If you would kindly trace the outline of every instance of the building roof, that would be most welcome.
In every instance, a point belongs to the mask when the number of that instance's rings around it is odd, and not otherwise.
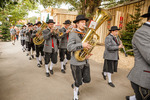
[[[52,16],[56,14],[64,14],[77,15],[79,13],[76,11],[70,11],[67,9],[55,8],[51,8],[51,16]]]

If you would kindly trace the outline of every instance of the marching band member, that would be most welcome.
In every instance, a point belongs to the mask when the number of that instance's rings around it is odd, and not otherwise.
[[[33,30],[33,24],[31,22],[30,24],[27,31],[26,32],[26,41],[27,45],[26,45],[28,49],[29,59],[30,61],[33,57],[34,60],[34,54],[33,56],[35,49],[35,45],[34,45],[32,36]],[[31,51],[32,49],[32,53]]]
[[[128,97],[127,95],[126,100],[150,100],[150,49],[149,51],[150,47],[150,5],[147,13],[141,16],[148,19],[146,23],[145,23],[135,32],[132,40],[132,44],[134,53],[135,60],[133,69],[130,72],[128,76],[128,78],[131,82],[131,85],[133,89],[135,94],[134,99],[133,96]]]
[[[25,33],[26,38],[25,36],[25,40],[26,50],[27,53],[26,56],[29,56],[28,47],[28,38]],[[25,32],[26,34],[29,29],[30,22],[28,22],[26,28],[25,27]],[[26,40],[27,40],[27,41],[26,42]]]
[[[19,39],[19,35],[20,31],[19,28],[16,28],[16,36],[17,42]]]
[[[13,46],[14,44],[15,46],[15,41],[16,29],[13,27],[15,27],[14,24],[10,30],[11,38]]]
[[[75,82],[72,84],[72,88],[74,88],[74,96],[73,100],[78,100],[78,94],[79,86],[80,86],[84,83],[89,83],[91,79],[90,76],[90,67],[88,61],[88,56],[87,58],[86,60],[82,61],[78,61],[75,57],[74,55],[75,51],[82,50],[84,48],[88,48],[86,49],[92,48],[90,47],[92,46],[87,43],[82,43],[81,41],[84,36],[83,34],[78,34],[77,32],[85,33],[85,27],[84,27],[86,23],[89,19],[85,18],[85,16],[83,15],[79,15],[75,18],[77,19],[72,22],[75,23],[77,27],[76,32],[74,31],[71,32],[69,36],[69,40],[67,45],[67,49],[69,52],[73,52],[71,57],[70,64],[72,72],[73,77]]]
[[[22,48],[22,49],[24,53],[26,49],[25,46],[25,34],[26,30],[25,32],[26,25],[23,25],[21,31],[20,30],[20,35],[21,39],[20,37]]]
[[[45,54],[45,62],[46,76],[48,77],[50,76],[49,71],[50,69],[50,73],[53,74],[53,65],[57,63],[57,58],[58,44],[58,38],[57,33],[55,33],[53,28],[55,23],[52,19],[49,19],[49,21],[47,23],[48,26],[47,29],[46,28],[43,32],[43,36],[45,40],[44,44],[44,48],[43,50]],[[50,62],[51,60],[50,68],[48,68],[48,66]]]
[[[59,31],[63,33],[63,34],[64,35],[60,36],[59,51],[61,66],[61,72],[64,73],[65,73],[66,65],[67,62],[69,62],[67,61],[71,59],[71,52],[67,51],[67,45],[69,37],[69,32],[72,30],[68,29],[71,24],[71,21],[70,20],[66,20],[63,24],[64,24],[64,27],[59,30]],[[65,57],[66,54],[66,59]]]
[[[36,49],[36,53],[37,65],[39,67],[41,67],[42,63],[42,58],[45,58],[43,57],[44,55],[44,50],[43,52],[44,44],[45,43],[43,43],[39,45],[35,45]],[[36,26],[34,27],[35,29],[33,33],[33,37],[35,37],[37,32],[41,30],[41,27],[40,27],[42,23],[39,21],[36,23],[37,27]]]
[[[121,43],[120,45],[118,40],[117,42],[118,30],[121,30],[116,26],[112,26],[109,34],[106,38],[105,41],[105,49],[103,59],[104,57],[104,63],[102,75],[103,75],[104,80],[106,80],[106,74],[108,77],[108,85],[112,86],[110,87],[115,87],[115,86],[112,82],[111,78],[111,74],[114,74],[112,73],[117,72],[118,61],[119,59],[119,53],[118,55],[119,48],[122,48],[123,47]]]

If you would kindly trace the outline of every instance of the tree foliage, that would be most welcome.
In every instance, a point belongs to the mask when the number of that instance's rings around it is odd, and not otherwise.
[[[37,18],[38,17],[34,16],[27,19],[27,20],[31,21],[29,22],[32,23],[34,24],[36,22]]]
[[[120,4],[127,3],[135,0],[120,0],[116,2],[116,0],[103,0],[103,1],[107,2],[106,1],[110,3],[103,4],[104,8],[109,8],[114,7]]]
[[[135,6],[135,11],[136,11],[134,15],[130,15],[131,19],[131,21],[126,24],[125,30],[121,31],[121,39],[123,43],[123,45],[124,45],[126,50],[132,49],[132,39],[135,32],[140,26],[141,28],[141,25],[139,24],[141,20],[141,16],[140,18],[141,15],[140,11],[141,13],[141,5],[143,4],[140,3],[136,5]],[[128,52],[129,55],[133,55],[133,52]]]
[[[37,5],[32,3],[28,0],[12,0],[14,1],[10,0],[3,0],[0,4],[0,21],[2,22],[2,26],[0,27],[1,33],[0,31],[0,35],[2,35],[1,39],[5,41],[10,40],[10,33],[9,31],[10,25],[16,25],[18,20],[24,19],[25,16],[28,15],[28,11],[33,10],[37,8],[36,6]]]
[[[101,4],[101,0],[39,0],[40,4],[42,4],[45,8],[49,6],[53,6],[52,7],[61,5],[62,3],[69,4],[73,7],[70,8],[70,10],[77,10],[79,14],[81,14],[85,15],[90,18],[91,17],[93,17],[95,11]]]
[[[2,16],[4,20],[2,21],[2,25],[0,27],[0,35],[1,35],[0,39],[3,41],[9,41],[11,39],[10,36],[10,29],[9,31],[10,24],[8,20],[7,22],[7,18],[6,20],[7,16]]]
[[[34,2],[38,2],[44,6],[45,8],[50,6],[55,7],[55,6],[59,6],[64,3],[65,4],[69,4],[73,7],[70,8],[70,10],[74,10],[78,11],[78,14],[82,14],[89,18],[90,19],[92,19],[94,17],[97,7],[98,9],[101,5],[101,2],[104,1],[109,1],[111,2],[106,6],[111,5],[110,3],[112,3],[114,4],[115,3],[115,5],[112,6],[114,6],[118,4],[125,3],[123,2],[129,1],[131,0],[121,0],[118,2],[114,2],[116,1],[114,0],[37,0]]]

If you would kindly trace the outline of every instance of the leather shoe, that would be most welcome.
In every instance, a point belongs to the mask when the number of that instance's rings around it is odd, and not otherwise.
[[[131,96],[126,96],[126,100],[129,100],[129,97]]]
[[[62,71],[60,72],[65,73],[65,70],[63,69],[60,70]]]
[[[50,70],[50,72],[53,76],[53,70]]]
[[[66,70],[66,65],[63,65],[64,70]]]
[[[42,61],[39,61],[41,65],[42,65]]]
[[[37,66],[40,67],[42,66],[38,63]]]
[[[46,77],[50,77],[50,74],[48,73],[46,73]]]
[[[74,90],[74,84],[71,84],[71,86]]]
[[[34,60],[34,55],[32,55],[31,56]]]
[[[31,56],[30,58],[29,56],[29,60],[32,60]]]
[[[102,74],[105,81],[106,79],[106,75],[105,77],[104,72],[102,72]]]
[[[115,85],[111,82],[107,84],[111,86],[111,87],[115,87]]]

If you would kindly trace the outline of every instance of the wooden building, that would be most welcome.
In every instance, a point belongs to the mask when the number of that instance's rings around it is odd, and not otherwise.
[[[125,28],[126,23],[130,21],[131,19],[129,15],[132,14],[132,16],[135,12],[135,5],[136,5],[141,1],[143,2],[141,3],[144,3],[141,8],[141,14],[147,13],[148,9],[148,8],[150,5],[150,0],[138,0],[134,0],[134,1],[127,3],[122,4],[112,8],[110,8],[109,7],[108,12],[109,10],[112,16],[112,20],[109,22],[107,21],[103,23],[97,31],[97,32],[100,36],[99,44],[104,44],[105,38],[109,32],[110,27],[115,25],[116,26],[122,26],[122,29],[126,29]],[[144,22],[146,22],[146,20],[147,19],[143,18],[141,23],[138,24],[140,24]],[[119,23],[123,22],[122,23],[122,24]]]
[[[75,11],[70,11],[66,9],[54,8],[52,8],[51,11],[51,16],[53,16],[53,18],[56,23],[56,25],[60,25],[63,26],[63,23],[66,21],[64,20],[68,20],[68,19],[72,21],[75,20],[78,13]]]

